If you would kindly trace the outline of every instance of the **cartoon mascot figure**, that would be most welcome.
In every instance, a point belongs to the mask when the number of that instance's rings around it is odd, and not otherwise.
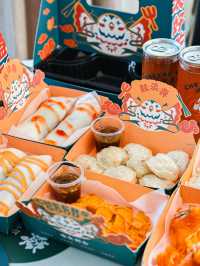
[[[128,26],[121,17],[113,13],[104,13],[97,18],[90,14],[80,2],[76,2],[74,9],[74,21],[77,33],[81,34],[93,48],[100,52],[113,56],[128,56],[137,51],[141,47],[143,43],[152,38],[152,31],[157,31],[158,27],[156,22],[157,14],[157,8],[154,6],[141,7],[141,12],[142,16],[138,20]]]

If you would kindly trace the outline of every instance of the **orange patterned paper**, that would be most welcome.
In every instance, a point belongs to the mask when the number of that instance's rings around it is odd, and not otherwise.
[[[52,39],[49,39],[42,49],[42,50],[39,51],[39,55],[42,60],[46,59],[54,50],[56,48],[56,44],[54,40],[55,39],[50,38]]]
[[[46,16],[50,13],[50,9],[49,8],[45,8],[43,11],[43,15],[47,15]]]
[[[65,45],[71,48],[73,48],[77,47],[77,44],[75,40],[71,39],[65,39],[64,42]]]
[[[45,0],[50,4],[51,4],[56,0]]]
[[[41,34],[38,40],[38,44],[41,45],[47,40],[48,36],[48,35],[44,33],[42,34]]]
[[[55,18],[54,17],[50,17],[52,18],[48,19],[47,23],[47,27],[48,31],[51,31],[56,27],[55,22]]]
[[[60,25],[60,28],[62,32],[66,33],[70,33],[74,32],[74,28],[73,25],[69,24],[64,24],[66,25]]]

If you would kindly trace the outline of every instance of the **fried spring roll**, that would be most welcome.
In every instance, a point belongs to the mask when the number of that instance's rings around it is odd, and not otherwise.
[[[45,137],[48,133],[49,132],[59,124],[69,112],[71,109],[75,101],[75,98],[59,97],[52,97],[47,100],[48,101],[43,102],[39,108],[32,116],[22,123],[17,127],[18,132],[23,135],[23,137],[30,139],[30,140],[39,141]]]
[[[81,97],[79,99],[76,103],[74,108],[71,114],[64,119],[52,132],[48,134],[44,141],[46,144],[50,144],[60,146],[64,146],[64,144],[71,134],[72,135],[76,130],[89,126],[94,119],[100,114],[101,110],[101,106],[96,93],[88,93],[88,94]]]

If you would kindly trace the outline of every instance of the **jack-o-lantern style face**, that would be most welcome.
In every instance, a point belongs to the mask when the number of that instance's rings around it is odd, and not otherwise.
[[[155,6],[148,7],[142,10],[142,17],[138,20],[130,25],[126,24],[121,17],[113,13],[105,13],[94,19],[92,15],[85,8],[79,1],[74,8],[74,21],[76,28],[77,32],[81,34],[86,37],[88,43],[90,43],[92,47],[98,51],[109,55],[116,56],[127,56],[137,51],[138,47],[141,47],[144,42],[151,38],[153,30],[159,30],[155,21],[157,15],[157,11]]]
[[[103,36],[110,38],[111,40],[114,39],[118,40],[120,39],[124,39],[124,38],[126,31],[126,25],[123,20],[119,17],[115,15],[111,14],[105,14],[100,17],[98,22],[99,26],[99,34],[101,34]]]
[[[177,125],[180,120],[182,112],[181,111],[181,106],[177,97],[177,93],[176,89],[166,84],[154,81],[148,81],[145,80],[141,81],[136,81],[132,83],[129,90],[123,97],[123,111],[122,115],[128,115],[128,120],[129,120],[141,128],[148,131],[168,131],[177,132]],[[122,88],[123,91],[123,85]]]

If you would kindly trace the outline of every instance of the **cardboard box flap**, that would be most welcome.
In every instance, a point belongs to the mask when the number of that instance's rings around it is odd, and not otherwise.
[[[163,37],[175,39],[182,44],[184,43],[184,1],[173,1],[169,0],[161,2],[158,0],[135,0],[135,6],[131,9],[129,13],[120,12],[116,10],[102,8],[90,4],[85,0],[43,0],[41,4],[38,27],[35,44],[34,61],[35,66],[54,52],[57,47],[77,48],[84,51],[92,53],[95,52],[113,56],[124,57],[129,57],[135,55],[134,60],[141,60],[140,54],[137,54],[143,43],[152,38]],[[178,17],[182,17],[181,21]]]

